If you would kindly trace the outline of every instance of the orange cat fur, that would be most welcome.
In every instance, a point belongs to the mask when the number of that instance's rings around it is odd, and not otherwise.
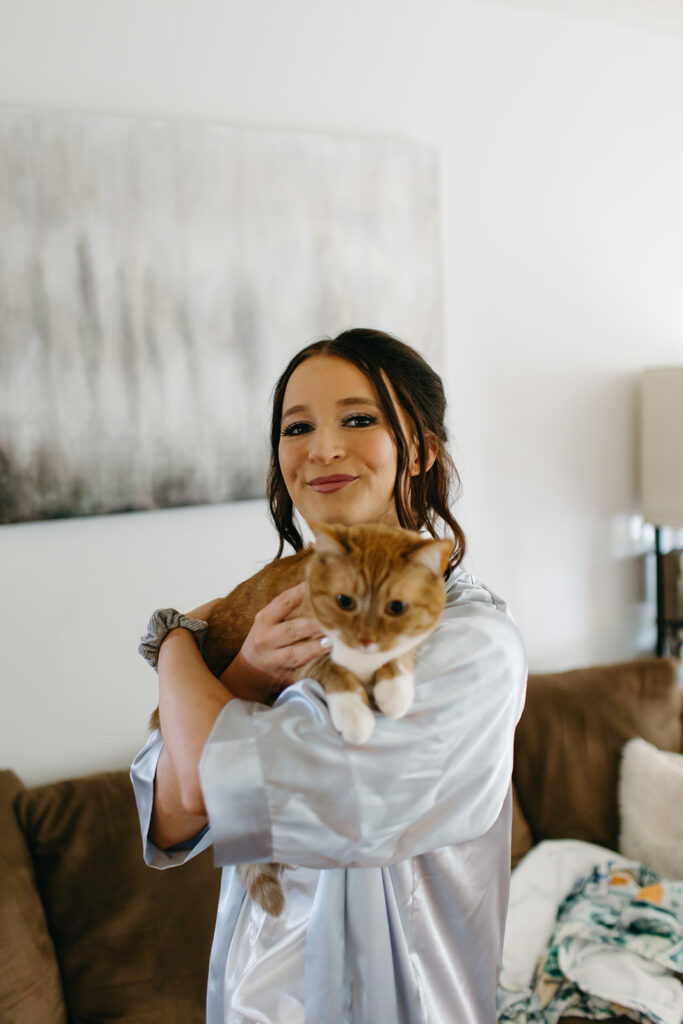
[[[413,672],[417,647],[435,627],[445,604],[444,572],[453,542],[422,537],[419,533],[378,524],[346,526],[312,524],[316,539],[315,547],[307,547],[293,556],[273,561],[214,605],[209,616],[203,654],[209,668],[219,677],[241,648],[257,612],[281,592],[307,578],[308,593],[290,617],[314,616],[332,641],[330,653],[314,659],[297,671],[297,679],[314,678],[323,685],[333,725],[347,742],[366,743],[375,727],[373,706],[388,717],[399,718],[410,708],[414,697]],[[285,902],[278,878],[279,864],[241,865],[240,876],[252,895],[268,913],[278,916]],[[158,711],[153,712],[151,725],[158,728]]]

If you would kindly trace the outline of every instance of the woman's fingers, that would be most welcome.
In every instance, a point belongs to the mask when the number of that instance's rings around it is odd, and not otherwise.
[[[322,628],[315,618],[301,616],[278,624],[272,627],[272,641],[275,646],[282,647],[300,643],[301,641],[320,636],[323,632]]]
[[[307,583],[304,581],[284,591],[271,601],[257,614],[256,618],[261,620],[264,625],[268,625],[281,622],[301,603],[306,592]]]
[[[311,616],[301,616],[289,617],[300,605],[305,595],[307,584],[303,582],[281,593],[257,614],[251,629],[242,647],[242,657],[254,668],[273,680],[287,685],[294,681],[297,670],[313,659],[329,652],[330,644],[326,637],[322,637],[322,629],[319,622]]]
[[[282,655],[286,660],[287,666],[291,668],[299,668],[304,665],[309,661],[322,655],[329,653],[330,649],[330,644],[327,638],[317,637],[316,638],[297,643],[287,647],[281,648]]]
[[[254,645],[260,657],[276,668],[292,669],[297,668],[313,658],[329,652],[331,644],[328,638],[323,635],[320,625],[314,618],[300,618],[273,626],[266,632],[254,637]]]
[[[298,616],[291,618],[287,617],[300,605],[306,592],[307,583],[303,582],[283,592],[274,599],[257,614],[258,626],[263,633],[269,647],[274,648],[283,648],[294,644],[298,645],[304,640],[321,636],[323,630],[319,622],[311,616]]]

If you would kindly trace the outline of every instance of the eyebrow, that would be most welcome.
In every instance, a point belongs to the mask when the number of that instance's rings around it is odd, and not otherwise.
[[[339,406],[344,407],[358,405],[360,404],[379,409],[378,404],[373,400],[369,398],[361,396],[351,397],[340,399],[336,404]],[[307,411],[309,407],[306,403],[292,406],[283,413],[282,419],[286,419],[288,416]]]

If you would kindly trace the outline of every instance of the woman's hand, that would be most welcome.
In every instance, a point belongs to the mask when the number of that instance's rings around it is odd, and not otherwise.
[[[267,703],[283,689],[295,681],[297,670],[316,657],[329,652],[330,641],[322,635],[321,625],[313,617],[286,618],[303,600],[307,585],[305,581],[280,594],[258,613],[239,653],[221,676],[221,681],[234,696]]]

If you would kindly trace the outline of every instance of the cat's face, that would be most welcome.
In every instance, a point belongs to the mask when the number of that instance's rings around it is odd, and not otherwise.
[[[316,551],[309,564],[308,592],[315,616],[335,642],[368,654],[391,651],[394,658],[427,635],[435,627],[445,603],[445,589],[442,573],[452,548],[451,541],[426,540],[412,531],[394,529],[378,524],[347,527],[314,525],[316,536]]]

